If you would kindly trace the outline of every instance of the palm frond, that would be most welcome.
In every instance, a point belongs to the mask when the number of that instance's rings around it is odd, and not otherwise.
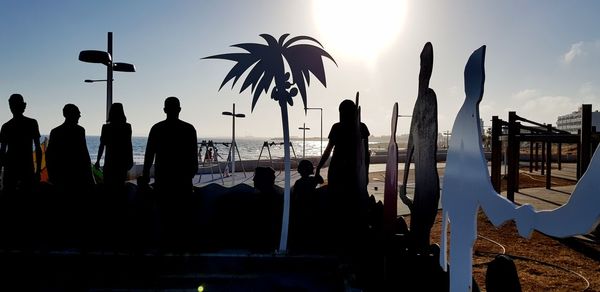
[[[295,42],[303,40],[309,40],[314,42],[318,44],[321,48],[323,47],[321,43],[317,40],[311,37],[307,36],[297,36],[287,41],[282,47],[285,48],[289,47],[289,45]]]
[[[246,70],[247,70],[255,63],[259,60],[255,55],[248,53],[233,53],[229,54],[225,54],[210,56],[202,59],[220,59],[229,60],[237,62],[228,73],[221,84],[218,90],[221,90],[224,85],[232,79],[234,79],[232,86],[233,87]]]
[[[280,36],[278,43],[280,47],[284,47],[283,44],[285,40],[290,34],[289,33],[285,33],[287,34],[282,34],[284,35]]]
[[[337,65],[334,59],[326,51],[319,47],[307,44],[299,44],[297,45],[289,46],[282,52],[289,65],[292,74],[293,82],[297,86],[303,101],[305,108],[307,103],[306,98],[306,86],[310,84],[310,72],[326,87],[326,80],[323,62],[323,56],[331,60]],[[297,40],[306,39],[313,39],[309,37],[296,37]],[[287,45],[291,40],[286,43]]]
[[[269,47],[273,48],[277,48],[278,46],[278,41],[272,36],[268,34],[260,34],[261,37],[266,40]]]

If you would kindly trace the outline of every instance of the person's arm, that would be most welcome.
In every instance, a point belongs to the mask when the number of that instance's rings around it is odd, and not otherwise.
[[[36,158],[36,165],[35,178],[38,183],[40,179],[40,178],[42,159],[42,152],[40,144],[40,139],[39,128],[37,123],[38,122],[34,120],[34,126],[33,139]]]
[[[4,163],[4,158],[6,151],[6,145],[5,143],[1,143],[0,146],[0,169],[1,171]]]
[[[4,159],[6,152],[6,142],[4,126],[3,125],[1,129],[0,127],[0,171],[1,171],[4,164]]]
[[[156,152],[156,147],[154,139],[155,132],[154,134],[154,128],[152,128],[148,137],[148,139],[144,158],[144,162],[142,176],[142,182],[146,183],[146,185],[149,181],[150,175],[150,169],[154,161],[154,159]]]
[[[330,139],[327,145],[319,162],[315,171],[315,177],[320,180],[322,181],[323,180],[320,174],[320,171],[322,167],[326,162],[329,158],[332,150],[334,146],[334,144]]]
[[[38,138],[33,139],[35,147],[36,163],[36,165],[35,178],[38,183],[40,179],[41,168],[42,160],[42,152],[40,143],[39,138],[41,137],[36,137]]]
[[[190,173],[192,179],[195,176],[198,171],[198,152],[197,137],[197,133],[194,127],[192,125],[191,129],[191,133],[194,134],[189,136],[191,137],[190,144]]]
[[[105,145],[104,144],[101,139],[99,146],[98,152],[97,159],[94,165],[95,168],[99,169],[100,167],[100,161],[103,154]]]
[[[403,182],[399,189],[399,196],[403,203],[412,211],[413,201],[407,196],[407,192],[406,187],[407,189],[408,178],[410,170],[410,166],[412,158],[414,152],[413,125],[415,123],[411,123],[408,141],[407,145],[405,162],[403,176]]]
[[[127,162],[128,162],[127,166],[127,170],[131,169],[132,168],[134,163],[133,159],[132,140],[132,132],[131,125],[127,123],[126,125],[127,127],[127,133],[126,137],[127,141]]]
[[[100,142],[97,157],[97,159],[94,165],[95,168],[99,169],[100,167],[100,161],[104,151],[105,143],[104,143],[106,135],[106,128],[104,124],[101,131]]]

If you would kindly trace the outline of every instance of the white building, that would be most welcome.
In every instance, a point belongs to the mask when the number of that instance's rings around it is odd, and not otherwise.
[[[575,111],[569,114],[563,115],[558,117],[556,124],[558,129],[567,131],[573,134],[577,134],[578,130],[581,129],[582,107],[580,106],[577,111]],[[596,126],[596,131],[600,131],[600,112],[596,111],[592,112],[592,127]]]

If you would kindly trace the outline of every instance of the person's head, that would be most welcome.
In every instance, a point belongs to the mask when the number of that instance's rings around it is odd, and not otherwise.
[[[127,121],[126,117],[124,113],[123,106],[121,103],[113,103],[110,108],[108,120],[109,123],[124,123]]]
[[[73,104],[66,104],[63,108],[63,115],[65,118],[65,122],[68,123],[77,124],[79,119],[81,115],[79,110],[77,106]]]
[[[301,160],[298,165],[298,170],[297,168],[298,174],[299,172],[302,177],[308,177],[308,176],[313,174],[314,172],[314,167],[311,161],[307,160]]]
[[[25,103],[22,95],[20,94],[12,94],[9,98],[9,106],[12,114],[15,115],[22,115],[24,112],[26,107],[26,103]]]
[[[167,114],[167,118],[178,118],[180,112],[181,110],[179,98],[171,96],[173,97],[168,97],[165,99],[163,111]]]
[[[253,179],[255,188],[262,192],[264,192],[273,189],[275,182],[275,172],[273,168],[269,167],[256,167],[254,177]]]
[[[339,109],[340,117],[340,122],[343,123],[350,123],[355,121],[357,117],[356,118],[357,113],[357,109],[355,104],[352,100],[346,99],[340,103]]]

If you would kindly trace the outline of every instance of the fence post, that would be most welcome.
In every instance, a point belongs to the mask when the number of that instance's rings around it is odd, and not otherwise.
[[[529,141],[529,172],[531,173],[533,170],[533,141]]]
[[[539,170],[539,152],[540,144],[541,143],[537,142],[535,144],[535,163],[534,168],[536,172]]]
[[[583,175],[587,169],[591,159],[591,112],[592,108],[591,104],[583,104],[582,107],[581,130],[580,140],[581,144],[580,169],[579,174]]]
[[[546,167],[547,167],[546,174],[546,189],[550,189],[551,187],[551,172],[552,152],[552,144],[549,138],[546,145],[547,158]],[[547,128],[549,134],[550,134],[552,130],[552,125],[548,123]]]
[[[562,170],[562,164],[561,166],[562,160],[562,143],[558,143],[557,146],[557,151],[558,155],[557,160],[557,166],[558,170]]]
[[[582,133],[581,129],[578,129],[578,132],[579,140],[577,144],[577,148],[576,167],[576,177],[578,181],[582,175],[580,171],[581,169],[581,149],[582,151],[581,144],[581,137]]]
[[[541,175],[545,175],[545,174],[547,155],[546,151],[547,147],[547,142],[543,141],[541,147],[541,157],[542,155],[541,164]]]
[[[518,163],[519,157],[515,156],[515,152],[518,153],[518,143],[516,140],[516,134],[518,127],[516,123],[516,112],[510,110],[509,115],[508,145],[507,154],[508,154],[507,161],[508,166],[507,177],[507,199],[514,202],[514,195],[516,188],[518,173]]]
[[[498,116],[492,116],[492,125],[491,148],[492,153],[491,156],[491,181],[494,188],[499,194],[501,191],[501,169],[502,147],[501,137],[502,131],[502,124],[500,119],[498,119]]]

